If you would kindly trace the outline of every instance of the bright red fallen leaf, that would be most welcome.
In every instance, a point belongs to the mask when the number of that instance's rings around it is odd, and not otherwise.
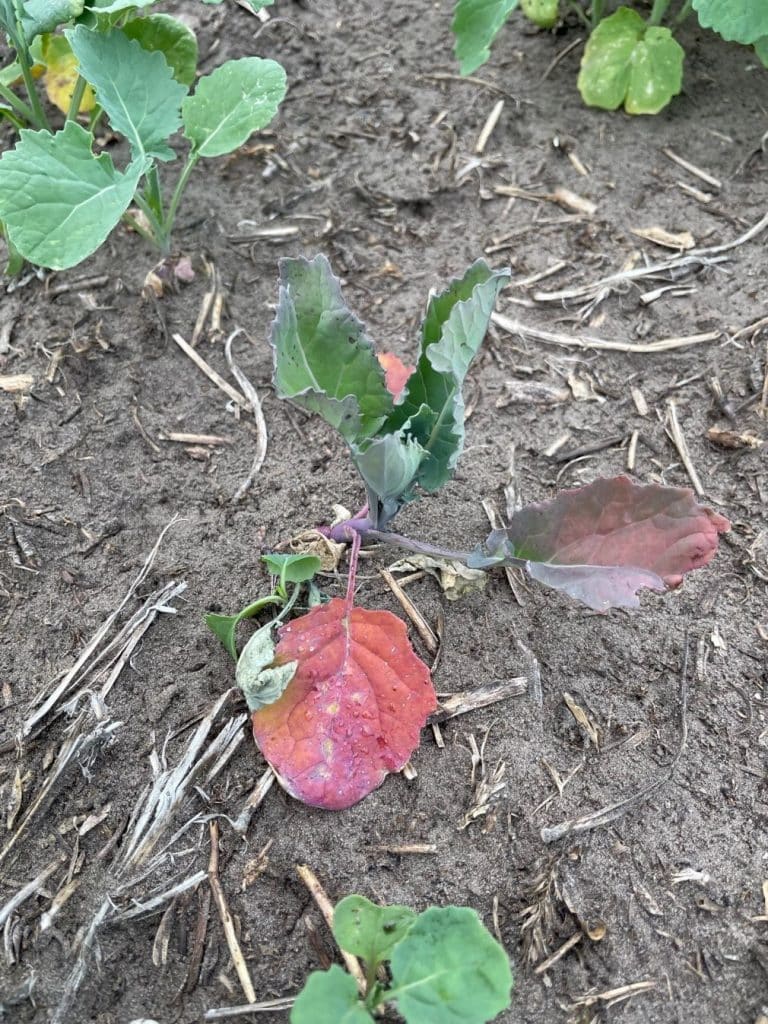
[[[405,365],[397,355],[388,352],[378,354],[377,359],[385,371],[385,385],[395,400],[400,396],[408,379],[414,371],[416,367]]]
[[[349,608],[345,600],[337,598],[280,628],[275,664],[298,661],[296,672],[280,699],[252,714],[253,733],[260,748],[285,790],[305,803],[328,809],[342,809],[353,805],[381,784],[387,774],[401,769],[419,743],[419,735],[428,715],[437,707],[429,669],[413,652],[404,622],[387,611]]]
[[[718,547],[718,534],[729,529],[728,519],[697,503],[691,489],[636,484],[624,476],[598,480],[585,487],[561,492],[552,501],[530,505],[514,515],[506,531],[493,531],[486,544],[489,553],[524,561],[530,575],[541,582],[564,591],[598,611],[614,607],[638,607],[636,591],[641,587],[662,590],[679,585],[687,572],[705,565],[712,559]]]

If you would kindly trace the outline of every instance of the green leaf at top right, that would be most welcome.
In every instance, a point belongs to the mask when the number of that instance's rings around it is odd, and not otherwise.
[[[692,0],[692,5],[698,16],[699,23],[704,27],[713,29],[726,40],[749,44],[755,43],[768,34],[768,3],[764,0]]]
[[[684,50],[673,38],[669,29],[648,25],[636,11],[623,7],[599,23],[586,45],[577,84],[580,94],[587,105],[612,110],[622,105],[628,114],[656,114],[681,90]]]

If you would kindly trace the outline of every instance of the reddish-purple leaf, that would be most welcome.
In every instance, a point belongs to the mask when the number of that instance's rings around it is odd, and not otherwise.
[[[415,366],[408,366],[403,363],[398,356],[389,352],[378,354],[377,358],[380,364],[385,371],[385,385],[396,401],[400,395],[408,379],[415,370]]]
[[[638,607],[637,591],[641,586],[657,590],[679,586],[685,573],[708,564],[717,550],[718,534],[729,529],[728,519],[697,503],[691,489],[636,484],[624,476],[599,480],[582,488],[564,491],[551,501],[530,505],[514,515],[507,530],[493,532],[486,543],[487,552],[498,561],[524,563],[530,575],[541,582],[565,592],[599,611],[614,607]]]
[[[280,698],[252,715],[253,732],[259,747],[285,789],[304,803],[328,809],[342,809],[353,805],[381,784],[387,774],[401,769],[419,743],[419,735],[428,715],[437,707],[429,669],[413,652],[403,621],[386,611],[351,608],[339,597],[280,628],[274,664],[298,663],[296,672]]]

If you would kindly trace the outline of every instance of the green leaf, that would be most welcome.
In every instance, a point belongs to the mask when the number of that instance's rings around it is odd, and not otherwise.
[[[763,37],[768,35],[768,3],[764,0],[693,0],[693,7],[697,13],[699,22],[703,27],[712,29],[718,33],[726,40],[748,44],[755,43]]]
[[[135,9],[144,8],[153,4],[156,0],[87,0],[86,6],[77,23],[91,29],[102,31],[107,31],[117,25],[130,13]]]
[[[492,271],[483,260],[477,260],[460,279],[452,282],[445,291],[430,301],[422,330],[422,351],[415,371],[409,378],[401,401],[394,409],[381,432],[393,433],[401,429],[418,443],[426,453],[419,466],[415,482],[428,491],[435,491],[452,476],[464,443],[464,407],[461,389],[467,370],[485,335],[497,295],[509,278],[509,270]]]
[[[126,136],[135,157],[153,157],[160,160],[172,160],[176,155],[165,140],[179,128],[181,102],[187,91],[185,87],[176,81],[162,53],[146,51],[136,40],[129,39],[119,28],[97,34],[80,25],[64,32],[78,60],[81,73],[93,87],[98,101],[108,116],[112,128]]]
[[[134,161],[123,174],[116,170],[109,155],[104,153],[95,158],[91,150],[92,136],[74,121],[68,121],[63,130],[54,134],[44,131],[22,130],[17,146],[0,157],[0,219],[5,221],[10,239],[22,255],[32,263],[58,270],[76,265],[97,249],[104,241],[130,203],[145,166],[143,161]]]
[[[588,40],[582,60],[577,86],[586,105],[612,110],[623,104],[628,114],[656,114],[681,90],[684,51],[667,28],[649,27],[636,11],[623,7],[601,21]]]
[[[121,31],[130,39],[135,39],[146,51],[161,51],[176,81],[188,87],[194,82],[198,56],[198,46],[195,34],[189,27],[177,19],[165,14],[153,14],[148,16],[135,18],[127,22]]]
[[[768,68],[768,34],[755,42],[754,47],[756,54],[763,64]]]
[[[396,1001],[398,1010],[408,1024],[485,1024],[510,1005],[510,992],[513,982],[509,961],[504,950],[483,925],[475,911],[468,908],[450,907],[433,907],[421,914],[392,952],[391,965],[393,988],[386,996]]]
[[[521,7],[526,17],[539,27],[545,29],[550,29],[556,24],[559,12],[559,0],[521,0]]]
[[[377,437],[363,446],[352,446],[352,458],[366,485],[370,510],[375,510],[380,503],[380,515],[374,515],[378,528],[382,528],[385,523],[394,516],[400,507],[414,496],[411,492],[418,470],[427,453],[418,441],[407,436],[402,428],[396,432]]]
[[[378,906],[360,895],[350,895],[339,902],[334,911],[333,920],[333,934],[342,949],[364,959],[368,965],[378,965],[389,958],[393,948],[405,935],[416,919],[416,913],[406,906]]]
[[[255,632],[244,648],[237,662],[236,671],[236,683],[245,696],[248,707],[252,713],[275,702],[281,696],[296,673],[298,662],[292,661],[274,666],[275,652],[275,645],[272,639],[273,622],[268,624]]]
[[[274,383],[279,397],[290,399],[307,410],[319,414],[350,443],[357,443],[376,433],[393,407],[392,398],[385,386],[385,374],[361,323],[346,306],[338,283],[325,256],[319,255],[310,260],[301,258],[280,260],[280,288],[276,319],[272,326],[271,342],[274,350]]]
[[[264,608],[272,604],[282,604],[282,599],[276,595],[269,595],[248,605],[235,615],[224,615],[216,613],[208,613],[205,617],[206,623],[222,643],[225,648],[236,662],[238,658],[236,643],[236,627],[243,619],[254,616]]]
[[[333,965],[328,971],[323,972],[317,971],[310,974],[304,988],[295,1001],[290,1014],[290,1024],[373,1024],[373,1018],[360,1002],[356,982],[337,965]]]
[[[255,57],[247,57],[228,61],[199,80],[194,94],[185,100],[182,107],[185,136],[189,139],[198,155],[204,157],[216,157],[233,151],[243,144],[252,133],[266,127],[274,117],[286,91],[286,75],[281,65],[272,60]]]
[[[273,553],[261,556],[261,560],[265,563],[271,575],[279,577],[280,584],[284,589],[287,583],[299,584],[310,580],[321,568],[321,559],[314,555],[300,553],[290,554]]]
[[[454,10],[452,28],[455,38],[454,54],[460,63],[460,74],[469,75],[488,60],[490,53],[490,46],[511,13],[518,5],[519,0],[458,0]]]
[[[31,42],[38,35],[54,31],[58,26],[67,23],[80,15],[84,8],[84,0],[26,0],[21,7],[22,12],[21,23],[27,42]]]

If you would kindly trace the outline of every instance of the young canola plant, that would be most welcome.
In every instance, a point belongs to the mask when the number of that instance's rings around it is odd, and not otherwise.
[[[279,617],[256,631],[238,657],[236,675],[250,708],[255,739],[285,790],[305,803],[330,809],[348,808],[379,786],[388,773],[401,769],[418,745],[421,730],[438,705],[429,669],[411,648],[404,622],[389,612],[359,607],[355,601],[355,573],[360,545],[373,540],[437,558],[456,559],[477,570],[514,564],[532,578],[599,611],[639,606],[638,589],[662,591],[681,584],[684,573],[707,564],[715,554],[719,533],[729,528],[726,518],[698,504],[689,489],[635,483],[627,477],[600,480],[517,511],[505,530],[495,530],[471,552],[427,544],[391,531],[391,522],[401,508],[424,492],[435,492],[452,477],[464,440],[463,381],[486,332],[496,297],[510,272],[492,270],[481,259],[430,301],[422,326],[420,353],[415,367],[407,367],[391,354],[377,354],[362,324],[348,308],[326,257],[281,260],[279,300],[272,332],[276,394],[323,418],[344,438],[368,498],[360,513],[325,530],[330,539],[350,543],[350,562],[346,596],[321,603],[317,589],[309,586],[307,613],[285,622],[300,593],[319,567],[318,559],[266,556],[277,581],[274,593],[235,616],[209,616],[209,624],[236,658],[234,631],[241,617],[259,612],[265,600],[283,605]]]
[[[10,251],[9,272],[17,272],[24,260],[56,271],[74,266],[98,249],[122,218],[167,256],[179,205],[192,172],[200,161],[231,153],[272,120],[286,92],[286,73],[276,61],[251,56],[229,61],[196,80],[198,49],[194,32],[181,21],[166,14],[150,13],[151,0],[0,0],[0,22],[14,57],[0,72],[0,112],[18,128],[18,143],[0,157],[0,223]],[[168,141],[180,130],[187,145],[182,167],[169,197],[163,194],[158,167],[179,157]],[[125,166],[117,168],[109,152],[95,152],[102,123],[127,141],[129,152]],[[52,127],[38,91],[37,78],[41,79],[50,102],[66,116],[62,128]],[[254,10],[265,5],[255,0]]]

